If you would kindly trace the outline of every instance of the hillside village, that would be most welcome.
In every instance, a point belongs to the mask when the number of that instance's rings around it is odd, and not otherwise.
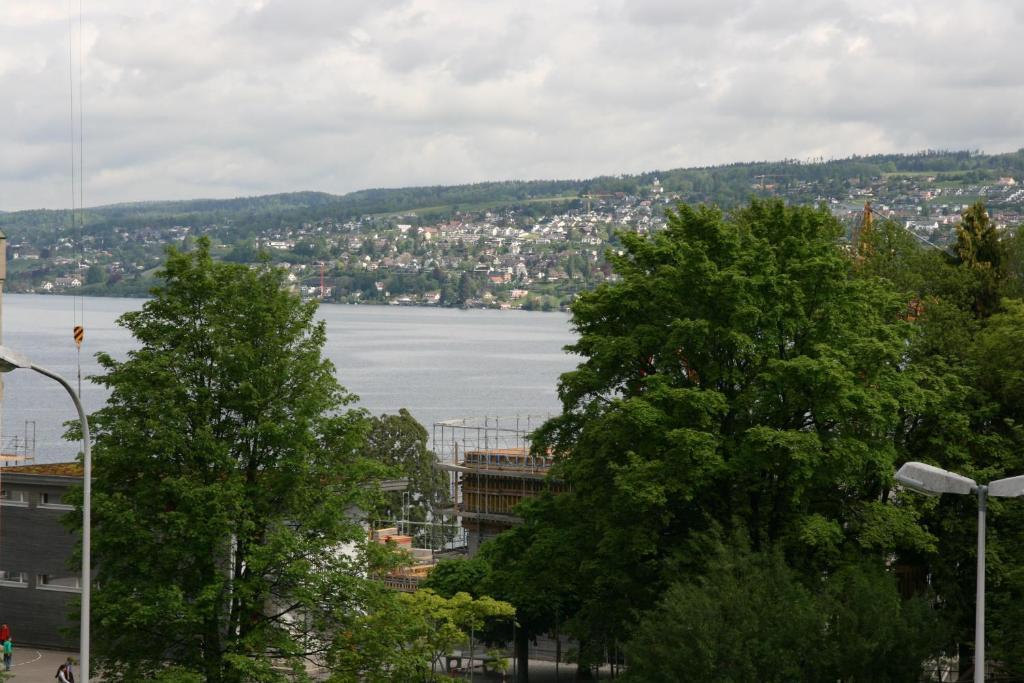
[[[941,249],[953,240],[961,212],[973,202],[983,199],[997,227],[1011,230],[1024,221],[1024,190],[1019,179],[1005,174],[975,180],[968,174],[905,172],[800,178],[797,173],[754,173],[764,169],[752,166],[747,178],[705,186],[647,173],[625,190],[536,198],[471,209],[410,210],[345,217],[322,215],[303,220],[249,223],[244,218],[170,223],[166,220],[120,225],[113,220],[71,228],[64,224],[20,226],[17,213],[4,215],[4,228],[9,237],[9,290],[17,292],[144,296],[168,244],[188,250],[198,237],[210,238],[216,258],[254,264],[265,258],[286,271],[286,279],[305,296],[327,302],[538,309],[551,310],[565,307],[579,291],[589,289],[613,277],[607,255],[619,249],[619,232],[649,233],[664,227],[666,211],[680,202],[711,202],[728,208],[752,197],[780,197],[789,202],[827,206],[854,233],[868,201],[877,217],[893,219],[923,242]],[[735,200],[715,201],[716,186],[723,196]]]

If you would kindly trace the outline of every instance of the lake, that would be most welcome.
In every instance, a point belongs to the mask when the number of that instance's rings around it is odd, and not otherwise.
[[[558,375],[575,367],[577,359],[562,350],[575,339],[565,313],[402,307],[323,305],[318,311],[328,330],[324,355],[334,363],[340,383],[360,397],[359,405],[375,414],[394,413],[404,406],[429,429],[434,422],[463,417],[546,415],[559,412],[556,390]],[[87,298],[13,294],[4,296],[3,344],[26,355],[37,365],[58,372],[75,385],[81,358],[82,399],[88,413],[101,408],[106,398],[106,391],[86,379],[100,370],[93,355],[101,350],[122,359],[134,343],[126,331],[116,325],[117,316],[142,306],[143,299]],[[73,403],[57,382],[30,371],[18,371],[4,374],[3,441],[24,434],[26,422],[35,422],[37,462],[54,462],[72,459],[79,446],[62,440],[63,422],[76,418]],[[85,340],[79,357],[72,338],[76,302],[84,307]]]

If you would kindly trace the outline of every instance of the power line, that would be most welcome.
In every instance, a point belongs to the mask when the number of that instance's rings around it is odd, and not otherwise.
[[[905,226],[902,226],[904,230],[925,244],[950,255],[955,255],[948,248],[934,243],[919,235]],[[889,221],[896,222],[891,216],[886,216],[876,211],[874,207],[869,204],[867,204],[865,208],[872,214],[880,219]]]
[[[72,232],[75,247],[79,285],[84,284],[84,213],[84,120],[83,69],[84,56],[83,52],[84,33],[83,0],[78,1],[78,116],[77,155],[76,150],[75,119],[75,10],[73,0],[68,0],[69,92],[69,139],[71,170],[71,198],[70,217]],[[84,331],[84,297],[80,293],[72,298],[73,320],[73,338],[76,344],[78,392],[81,396],[81,343]]]

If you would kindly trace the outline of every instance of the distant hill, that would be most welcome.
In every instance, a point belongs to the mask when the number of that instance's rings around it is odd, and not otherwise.
[[[1024,149],[1011,153],[990,155],[966,151],[929,151],[913,154],[888,154],[823,161],[801,162],[792,160],[739,163],[578,180],[547,180],[487,182],[463,185],[367,189],[340,195],[317,192],[300,192],[228,199],[205,199],[129,203],[89,208],[84,211],[86,229],[161,227],[182,224],[224,225],[232,227],[242,235],[264,229],[327,218],[345,221],[365,215],[415,213],[428,217],[442,217],[455,211],[575,200],[582,196],[634,192],[658,179],[666,192],[676,194],[681,201],[713,203],[727,208],[748,200],[753,187],[769,185],[790,190],[807,182],[846,182],[851,178],[867,179],[887,174],[934,174],[944,179],[980,182],[1006,175],[1024,177]],[[57,229],[71,225],[68,210],[32,210],[0,213],[0,228],[15,235],[20,230]]]

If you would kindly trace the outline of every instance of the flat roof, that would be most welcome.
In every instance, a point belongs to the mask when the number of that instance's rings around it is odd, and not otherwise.
[[[3,474],[37,475],[35,476],[58,476],[82,478],[85,471],[81,463],[75,462],[66,462],[64,463],[57,463],[22,465],[2,468]]]

